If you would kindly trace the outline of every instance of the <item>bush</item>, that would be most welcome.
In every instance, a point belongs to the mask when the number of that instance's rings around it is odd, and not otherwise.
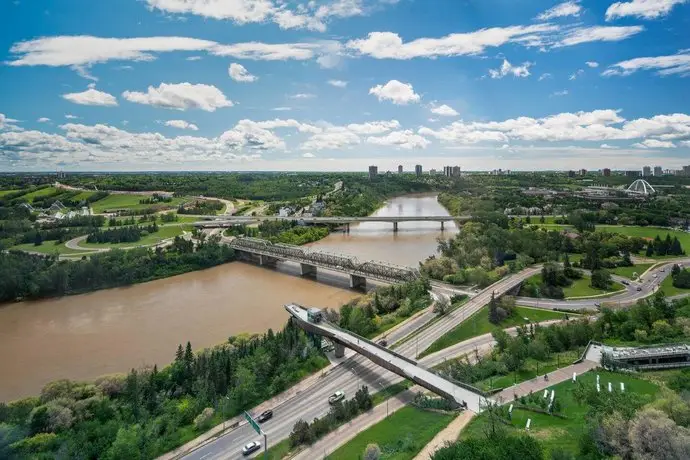
[[[678,274],[673,277],[673,286],[682,289],[690,289],[690,270],[685,269],[678,272]]]
[[[193,421],[195,428],[199,431],[204,431],[209,428],[214,416],[215,412],[213,408],[207,407],[201,413],[195,417],[194,422]]]

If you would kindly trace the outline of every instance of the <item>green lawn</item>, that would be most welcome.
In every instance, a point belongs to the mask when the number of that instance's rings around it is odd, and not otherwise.
[[[386,460],[404,460],[413,459],[417,454],[433,437],[453,420],[454,415],[422,410],[412,406],[406,406],[370,428],[361,432],[354,438],[339,448],[327,457],[330,460],[350,460],[361,459],[367,445],[373,443],[378,444]]]
[[[535,412],[519,409],[513,411],[512,423],[507,427],[510,432],[518,433],[523,432],[528,418],[532,418],[530,433],[541,441],[547,451],[546,458],[550,458],[548,454],[555,448],[563,448],[577,455],[579,439],[586,427],[585,418],[587,408],[578,404],[574,399],[573,392],[575,385],[570,379],[552,387],[563,408],[561,412],[568,419],[563,419]],[[616,390],[620,388],[620,382],[625,383],[625,391],[638,393],[650,401],[659,390],[658,386],[646,380],[637,378],[627,374],[598,371],[591,371],[579,376],[578,380],[588,385],[594,386],[596,382],[596,374],[600,375],[602,389],[604,392],[610,380]],[[461,434],[461,438],[476,437],[484,437],[483,429],[486,422],[486,416],[480,415],[472,420]],[[507,405],[513,401],[506,401]]]
[[[32,243],[22,244],[11,247],[10,249],[22,250],[23,251],[36,252],[44,254],[77,254],[88,255],[93,252],[86,251],[74,250],[66,247],[64,243],[56,244],[56,241],[44,241],[42,245],[36,246]]]
[[[150,197],[146,195],[112,194],[104,198],[93,203],[92,206],[94,213],[101,213],[109,210],[128,209],[141,209],[158,206],[170,208],[175,208],[185,201],[185,198],[174,197],[171,202],[158,204],[140,204],[139,201]]]
[[[631,279],[633,279],[633,274],[636,273],[639,277],[641,275],[654,264],[638,264],[633,266],[627,267],[617,267],[614,269],[610,269],[611,273]]]
[[[673,296],[683,294],[690,294],[690,289],[683,289],[673,286],[672,281],[672,277],[673,276],[669,275],[662,281],[660,289],[668,296]]]
[[[39,197],[50,195],[56,192],[58,190],[54,187],[46,187],[23,195],[23,199],[24,198],[29,202],[33,202],[33,199]]]
[[[83,191],[72,198],[72,200],[79,202],[78,201],[86,200],[92,196],[97,192],[93,191]]]
[[[18,191],[18,189],[16,190],[0,190],[0,197],[2,197],[4,196]]]
[[[431,346],[422,352],[419,357],[420,358],[458,343],[480,335],[486,334],[498,329],[503,329],[525,324],[529,322],[539,322],[554,319],[564,319],[564,314],[548,310],[530,308],[520,306],[516,307],[515,312],[512,316],[503,321],[500,325],[495,325],[489,322],[488,317],[488,306],[485,306],[478,311],[455,328],[442,336],[430,345]]]
[[[290,442],[289,438],[287,438],[272,446],[269,443],[269,447],[267,451],[268,456],[266,457],[270,460],[280,460],[284,458],[290,451]],[[263,453],[257,455],[257,459],[265,459]]]
[[[153,245],[159,243],[161,240],[174,237],[182,234],[184,230],[189,230],[188,226],[159,226],[159,231],[148,235],[135,242],[114,244],[106,243],[90,243],[82,242],[79,246],[86,248],[122,248]]]
[[[602,290],[594,288],[590,286],[590,276],[586,275],[581,278],[582,279],[574,280],[571,286],[562,288],[566,299],[574,297],[591,297],[598,296],[605,297],[605,293],[612,295],[618,291],[623,290],[624,286],[614,281],[608,290]],[[538,274],[528,278],[527,282],[534,284],[540,285],[542,282],[541,274]]]
[[[690,254],[690,233],[681,231],[671,230],[663,228],[655,227],[627,226],[605,225],[596,225],[596,231],[601,232],[608,232],[624,234],[624,235],[648,238],[655,238],[657,234],[663,239],[668,234],[670,234],[671,238],[678,237],[682,247]]]
[[[408,389],[414,385],[414,383],[408,380],[404,380],[402,381],[385,387],[381,390],[376,392],[372,397],[374,407],[389,398],[395,396],[400,393]]]

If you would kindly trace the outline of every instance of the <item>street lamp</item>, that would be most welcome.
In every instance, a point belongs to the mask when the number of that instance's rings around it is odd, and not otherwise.
[[[390,416],[389,415],[389,409],[388,402],[390,398],[386,397],[386,417]],[[381,387],[382,392],[384,391],[384,387],[382,382],[380,381],[378,381],[378,382]]]

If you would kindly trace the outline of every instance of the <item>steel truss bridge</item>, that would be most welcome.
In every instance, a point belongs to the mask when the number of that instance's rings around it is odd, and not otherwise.
[[[391,283],[397,283],[417,280],[421,276],[418,270],[413,268],[400,266],[383,262],[373,261],[359,262],[356,257],[314,250],[297,246],[279,243],[275,244],[265,240],[247,237],[239,237],[228,244],[237,251],[254,254],[265,257],[268,263],[280,260],[286,260],[301,263],[303,274],[314,273],[317,267],[349,274],[355,277],[368,278]]]

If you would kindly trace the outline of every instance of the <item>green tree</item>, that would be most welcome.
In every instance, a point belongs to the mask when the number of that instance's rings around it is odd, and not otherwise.
[[[489,309],[488,313],[489,317],[489,321],[493,324],[498,324],[500,321],[498,310],[498,303],[495,297],[495,293],[493,291],[492,294],[491,299],[489,303]]]
[[[592,287],[605,290],[609,288],[612,282],[612,279],[609,271],[605,269],[592,270],[591,283]]]
[[[139,425],[134,425],[130,427],[123,427],[118,430],[115,440],[107,452],[105,458],[109,460],[137,460],[143,458],[141,446],[142,442],[141,433],[141,429]]]

